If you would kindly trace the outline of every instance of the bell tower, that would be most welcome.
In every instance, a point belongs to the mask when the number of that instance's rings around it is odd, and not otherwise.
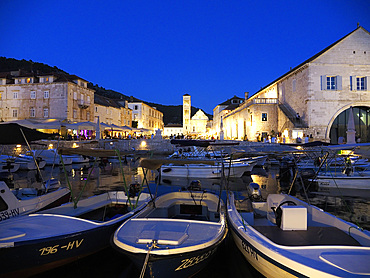
[[[191,128],[190,124],[191,108],[191,96],[187,94],[184,94],[183,97],[183,134],[186,135],[191,132],[190,128]]]

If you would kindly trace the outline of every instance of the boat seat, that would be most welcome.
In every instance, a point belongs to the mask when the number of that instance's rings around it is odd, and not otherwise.
[[[282,213],[281,220],[281,224],[280,228],[283,230],[307,230],[307,208],[303,206],[288,206],[282,205],[284,206],[281,206]]]
[[[276,225],[276,220],[275,213],[273,209],[274,208],[276,209],[279,205],[280,204],[286,200],[285,196],[284,196],[280,194],[269,194],[267,198],[267,218],[271,223]]]
[[[293,231],[289,230],[285,231],[276,226],[254,226],[252,227],[269,239],[277,244],[288,246],[302,246],[325,245],[338,245],[357,246],[361,246],[359,242],[345,232],[335,227],[310,226],[305,230],[299,230]]]

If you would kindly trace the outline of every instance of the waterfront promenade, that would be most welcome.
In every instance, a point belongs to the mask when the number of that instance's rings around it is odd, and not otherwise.
[[[58,148],[60,147],[67,148],[99,149],[112,150],[117,150],[123,152],[148,151],[148,154],[163,156],[171,155],[176,149],[176,145],[172,144],[169,139],[158,139],[154,138],[144,139],[112,139],[90,140],[81,140],[83,141],[73,140],[69,141],[65,140],[42,140],[35,142],[31,145],[31,149],[37,149]],[[225,149],[228,148],[238,150],[242,150],[248,153],[274,153],[294,151],[297,149],[288,145],[283,145],[276,143],[270,143],[246,141],[226,140],[217,140],[212,148],[216,150],[221,148]],[[25,145],[21,146],[9,145],[2,147],[2,154],[12,155],[16,154],[25,153],[29,148]]]

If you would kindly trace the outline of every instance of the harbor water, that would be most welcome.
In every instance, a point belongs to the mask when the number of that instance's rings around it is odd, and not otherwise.
[[[159,195],[169,192],[178,190],[189,185],[193,179],[171,179],[159,178],[157,171],[149,171],[144,175],[143,168],[137,167],[136,163],[130,162],[120,167],[119,163],[95,163],[75,164],[66,166],[64,171],[62,167],[47,167],[40,173],[43,179],[55,178],[59,179],[62,185],[71,184],[73,195],[84,198],[104,192],[115,190],[123,190],[125,182],[128,186],[133,183],[145,185],[145,190]],[[112,248],[108,248],[104,250],[69,264],[34,276],[39,278],[54,277],[139,277],[140,271],[133,266],[129,259]],[[335,192],[322,192],[318,194],[309,194],[309,202],[343,219],[354,223],[366,229],[370,229],[369,217],[370,199],[369,192],[347,192],[337,191]],[[194,277],[198,278],[209,277],[262,277],[244,258],[234,244],[232,238],[228,236],[225,243],[221,247],[209,265]],[[251,174],[245,175],[241,178],[229,180],[228,187],[241,197],[247,194],[247,188],[250,182],[254,182],[260,185],[262,197],[266,198],[269,193],[288,192],[290,183],[281,181],[279,165],[268,165],[263,168],[254,168]],[[40,186],[40,175],[33,171],[19,171],[5,178],[10,186],[16,188]],[[220,179],[201,179],[202,188],[208,190],[219,192],[223,189]],[[293,189],[292,194],[297,193],[297,197],[306,201],[304,192]]]

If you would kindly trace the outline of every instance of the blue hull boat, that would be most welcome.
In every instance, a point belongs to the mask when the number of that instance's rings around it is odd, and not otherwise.
[[[72,202],[56,208],[46,210],[41,213],[18,217],[0,224],[0,256],[2,260],[2,265],[0,269],[0,276],[15,277],[32,275],[70,262],[96,252],[109,246],[111,238],[114,232],[121,224],[144,208],[150,199],[149,194],[143,193],[138,197],[128,199],[123,191],[105,193],[82,200],[78,204],[77,209]]]
[[[289,195],[283,194],[269,194],[266,202],[247,199],[238,200],[234,198],[234,193],[228,192],[227,214],[230,232],[238,248],[251,265],[266,277],[370,277],[370,231],[362,230],[352,224],[347,222]]]
[[[225,207],[222,201],[214,194],[202,191],[184,191],[180,192],[173,192],[160,196],[143,210],[118,228],[113,237],[113,244],[118,250],[127,255],[142,272],[141,277],[155,277],[191,277],[207,265],[226,236],[227,232]]]

